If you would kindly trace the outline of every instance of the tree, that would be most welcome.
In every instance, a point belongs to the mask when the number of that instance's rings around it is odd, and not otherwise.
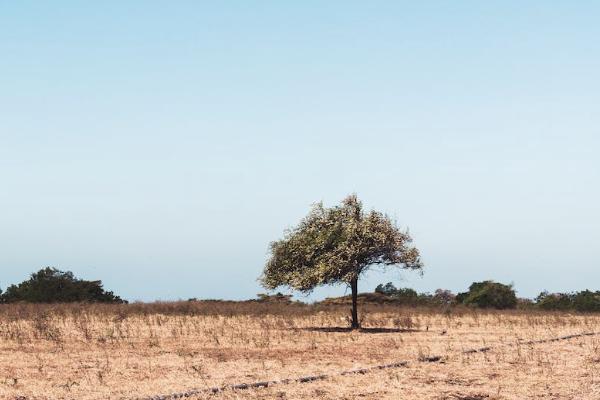
[[[468,292],[460,293],[456,296],[456,302],[483,308],[489,308],[504,309],[515,308],[517,304],[517,300],[515,292],[511,285],[506,285],[491,281],[485,281],[481,282],[475,282],[471,284]]]
[[[423,266],[417,249],[409,245],[412,241],[408,232],[402,232],[387,215],[376,211],[364,212],[362,204],[355,195],[349,195],[340,205],[329,208],[324,207],[322,203],[315,204],[309,213],[297,227],[286,231],[283,239],[270,243],[270,257],[266,264],[260,280],[267,289],[274,289],[280,286],[286,286],[305,292],[310,292],[318,285],[345,284],[350,286],[352,294],[352,329],[360,328],[357,310],[358,278],[374,265],[391,266],[399,266],[406,269],[421,270]]]
[[[10,303],[19,301],[37,303],[72,302],[92,302],[115,303],[125,303],[122,299],[110,291],[104,291],[101,281],[89,281],[78,279],[69,271],[64,272],[54,268],[48,267],[30,275],[29,279],[16,285],[10,285],[2,296],[2,302]]]

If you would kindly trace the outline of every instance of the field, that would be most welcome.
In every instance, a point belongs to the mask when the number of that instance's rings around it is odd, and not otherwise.
[[[292,381],[263,388],[240,390],[226,389],[215,394],[198,393],[189,398],[234,399],[523,399],[600,399],[600,336],[591,335],[550,342],[528,343],[523,342],[591,332],[600,332],[600,316],[533,312],[489,312],[460,309],[435,310],[402,308],[390,306],[364,306],[361,310],[364,316],[362,331],[346,331],[348,309],[342,305],[326,307],[259,303],[182,302],[126,305],[4,305],[0,307],[0,399],[141,399],[159,395],[223,387],[230,385],[327,374],[325,378],[305,383]],[[402,366],[339,375],[343,372],[405,361]],[[464,351],[489,346],[489,351],[470,353]]]

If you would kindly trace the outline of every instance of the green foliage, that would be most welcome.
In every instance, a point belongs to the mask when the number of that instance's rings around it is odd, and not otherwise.
[[[418,306],[463,305],[482,308],[511,309],[516,308],[526,310],[539,309],[553,311],[600,312],[600,291],[585,290],[572,293],[549,293],[543,290],[534,300],[523,298],[517,298],[511,286],[489,281],[476,282],[471,285],[468,292],[460,293],[456,296],[449,290],[437,289],[433,295],[426,293],[419,293],[410,288],[396,288],[392,282],[377,285],[375,293],[386,297],[371,299],[375,302],[381,302],[405,305]]]
[[[422,266],[417,248],[409,246],[411,238],[407,232],[400,231],[395,224],[387,215],[374,211],[365,213],[361,203],[354,194],[344,200],[341,205],[325,209],[322,203],[314,205],[308,216],[303,219],[298,226],[286,232],[283,239],[271,243],[270,250],[271,255],[265,267],[261,280],[262,284],[271,290],[283,285],[308,293],[317,286],[325,284],[350,283],[373,265],[398,265],[408,269],[420,270]]]
[[[379,284],[375,289],[375,293],[380,293],[389,296],[394,296],[398,291],[398,290],[392,282],[389,282],[384,285],[383,284]]]
[[[475,282],[469,287],[469,291],[464,293],[459,293],[456,297],[456,303],[463,304],[483,308],[508,309],[516,307],[517,303],[516,295],[511,285],[506,285],[491,281],[484,281],[482,282]]]
[[[437,289],[434,295],[427,293],[419,293],[411,288],[396,288],[392,281],[385,284],[380,284],[376,287],[375,292],[386,296],[395,303],[404,305],[421,306],[432,306],[436,307],[442,305],[448,305],[454,302],[453,301],[455,296],[450,290]]]
[[[381,284],[376,287],[375,292],[383,294],[396,300],[401,304],[416,305],[422,302],[427,302],[427,297],[431,297],[424,294],[422,295],[418,293],[413,289],[409,288],[396,288],[391,281],[384,285]]]
[[[44,303],[71,302],[91,302],[114,303],[125,303],[122,299],[111,292],[103,289],[101,281],[88,281],[75,278],[72,272],[64,272],[55,268],[47,267],[31,275],[29,279],[17,285],[12,285],[7,288],[5,293],[1,295],[2,302],[8,303],[19,302]]]
[[[396,288],[391,281],[384,285],[380,284],[376,287],[375,292],[400,299],[411,299],[409,300],[415,299],[419,296],[417,292],[413,289],[409,288]]]
[[[261,279],[262,285],[269,289],[274,289],[280,286],[287,286],[300,291],[309,292],[319,285],[345,283],[350,286],[352,293],[352,329],[360,326],[357,311],[357,283],[360,275],[374,265],[390,266],[394,265],[409,269],[421,270],[422,266],[418,250],[408,245],[412,240],[408,233],[400,231],[393,221],[386,215],[375,211],[365,213],[361,203],[355,195],[350,195],[338,206],[326,208],[321,203],[317,203],[297,227],[286,232],[283,239],[272,243],[270,247],[271,255],[265,266]]]
[[[547,291],[543,291],[536,297],[535,302],[536,307],[545,310],[566,310],[573,309],[573,299],[571,294],[563,293],[548,293]]]
[[[589,290],[585,290],[575,294],[573,297],[573,307],[576,311],[583,312],[595,312],[600,311],[600,291],[593,292]]]
[[[588,290],[572,293],[548,293],[546,290],[536,297],[535,304],[540,309],[548,310],[569,311],[571,310],[581,312],[596,312],[600,311],[600,291],[593,292]]]

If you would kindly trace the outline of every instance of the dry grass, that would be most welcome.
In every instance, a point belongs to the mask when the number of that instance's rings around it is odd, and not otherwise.
[[[0,399],[131,399],[192,389],[318,374],[334,374],[338,371],[402,361],[410,362],[406,368],[384,370],[364,375],[336,376],[319,382],[275,386],[263,389],[225,392],[207,397],[217,399],[258,398],[275,399],[401,398],[436,399],[595,399],[600,398],[600,336],[592,336],[565,341],[532,345],[517,344],[522,341],[600,330],[600,316],[540,313],[415,310],[388,306],[368,307],[363,325],[369,329],[362,332],[345,331],[347,311],[345,307],[324,308],[292,305],[251,303],[186,303],[140,304],[112,306],[89,305],[49,306],[4,305],[0,309]],[[463,349],[493,345],[490,352],[465,355]],[[419,362],[430,355],[445,355],[440,363]]]

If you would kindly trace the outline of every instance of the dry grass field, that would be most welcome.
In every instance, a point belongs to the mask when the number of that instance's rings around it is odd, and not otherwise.
[[[119,305],[5,305],[0,307],[0,399],[136,399],[190,390],[327,373],[329,378],[307,383],[291,383],[250,390],[225,390],[217,394],[199,394],[192,398],[237,399],[516,399],[600,399],[600,336],[589,336],[539,344],[522,344],[528,341],[586,332],[600,332],[600,316],[527,312],[487,312],[456,309],[450,310],[405,309],[388,306],[364,306],[362,310],[364,331],[346,331],[348,308],[255,303],[183,302],[171,303]],[[373,371],[365,374],[337,375],[342,371],[390,363],[406,361],[406,366]],[[463,350],[492,346],[489,352],[465,354]],[[439,362],[427,362],[425,357],[442,356]]]

